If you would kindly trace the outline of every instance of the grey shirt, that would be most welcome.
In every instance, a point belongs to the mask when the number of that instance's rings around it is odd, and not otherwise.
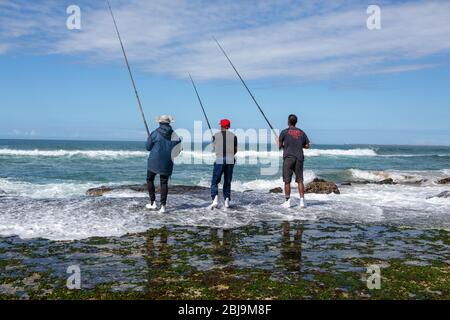
[[[214,149],[216,156],[216,164],[235,164],[235,155],[237,152],[237,138],[231,131],[225,130],[227,131],[221,131],[216,133],[213,137],[213,143]]]
[[[283,158],[292,157],[302,161],[304,160],[303,148],[310,143],[310,142],[307,136],[303,131],[296,127],[293,126],[283,130],[280,134],[279,139],[280,145],[280,149],[283,148]]]

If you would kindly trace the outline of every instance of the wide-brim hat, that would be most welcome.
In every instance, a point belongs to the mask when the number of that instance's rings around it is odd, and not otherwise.
[[[174,117],[170,115],[161,115],[156,118],[156,122],[161,123],[171,123],[175,121]]]

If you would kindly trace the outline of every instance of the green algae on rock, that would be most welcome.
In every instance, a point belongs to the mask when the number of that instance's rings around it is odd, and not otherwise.
[[[450,236],[447,230],[423,230],[375,225],[344,224],[322,220],[315,222],[305,222],[259,223],[233,229],[169,226],[120,237],[101,237],[72,241],[52,241],[41,239],[23,240],[16,237],[0,237],[0,299],[450,299],[450,279],[449,268]],[[66,289],[67,267],[74,264],[81,268],[82,290]],[[367,286],[367,267],[371,265],[379,265],[381,272],[381,289],[369,290]]]

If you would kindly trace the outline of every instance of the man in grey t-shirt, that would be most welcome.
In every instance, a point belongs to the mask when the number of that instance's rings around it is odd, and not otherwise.
[[[218,185],[221,181],[223,175],[224,177],[223,189],[224,201],[224,205],[227,209],[230,205],[231,193],[231,184],[235,160],[235,154],[237,153],[238,143],[237,138],[233,133],[229,131],[231,124],[230,120],[226,119],[222,119],[220,122],[221,130],[213,136],[213,145],[216,156],[216,160],[214,164],[213,174],[211,182],[211,196],[213,201],[209,208],[212,209],[217,208],[219,204],[218,199]]]
[[[304,159],[303,149],[308,149],[310,146],[310,142],[307,136],[303,131],[296,127],[297,121],[297,115],[291,114],[288,118],[288,125],[289,127],[281,132],[279,138],[279,148],[283,150],[283,177],[286,201],[282,205],[287,208],[291,207],[290,199],[292,175],[295,173],[296,181],[297,182],[300,196],[300,207],[302,208],[306,207],[304,199],[303,167]]]

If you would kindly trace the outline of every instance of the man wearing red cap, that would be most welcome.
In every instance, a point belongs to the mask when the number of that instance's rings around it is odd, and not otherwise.
[[[213,137],[213,145],[216,156],[216,160],[214,164],[213,174],[211,184],[211,196],[213,201],[210,207],[212,209],[217,208],[219,203],[218,200],[218,185],[224,175],[223,191],[224,199],[224,205],[227,209],[230,205],[231,189],[231,184],[235,160],[235,155],[237,152],[237,137],[231,132],[229,130],[231,124],[229,119],[223,119],[220,121],[221,131],[216,133]]]

